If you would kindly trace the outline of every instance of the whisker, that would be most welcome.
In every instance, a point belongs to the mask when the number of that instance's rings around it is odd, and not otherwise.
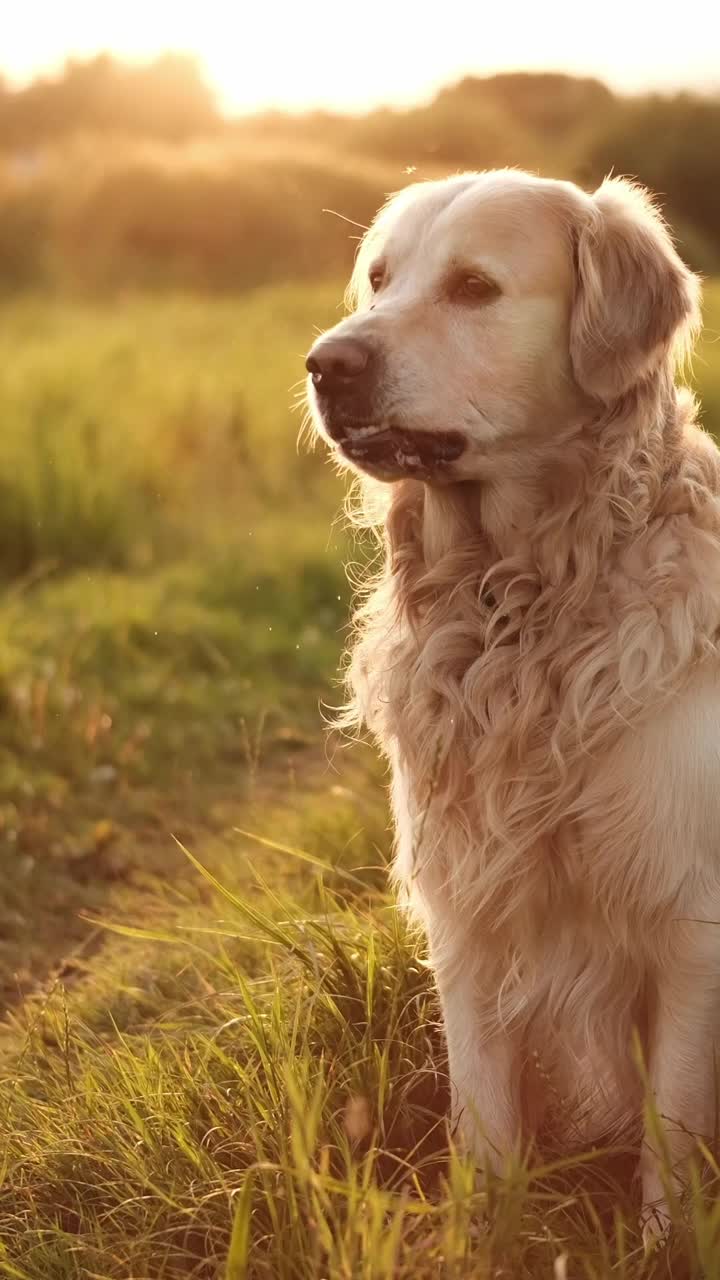
[[[296,444],[296,450],[299,454],[301,446],[305,446],[314,451],[318,441],[317,435],[312,430],[312,415],[308,409],[302,420],[298,433]]]
[[[343,221],[364,231],[369,229],[367,225],[358,222],[342,214],[335,210],[327,208],[323,208],[322,213],[328,213],[335,216]],[[359,239],[361,237],[355,237]]]

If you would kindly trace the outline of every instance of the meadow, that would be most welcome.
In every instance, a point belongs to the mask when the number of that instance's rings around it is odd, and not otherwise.
[[[268,285],[236,297],[122,292],[105,301],[28,294],[0,304],[0,618],[0,838],[4,886],[0,919],[0,1275],[19,1280],[242,1280],[424,1280],[437,1277],[624,1279],[663,1275],[720,1278],[720,1171],[710,1154],[710,1183],[696,1186],[669,1249],[644,1257],[626,1154],[589,1153],[517,1163],[477,1187],[472,1169],[449,1145],[444,1119],[447,1097],[437,1005],[419,939],[408,934],[385,886],[390,844],[382,769],[369,747],[328,736],[324,721],[343,696],[337,677],[352,596],[344,565],[367,562],[374,548],[351,539],[340,516],[344,486],[320,452],[296,445],[303,410],[292,408],[313,332],[340,315],[341,281]],[[708,429],[720,432],[720,281],[706,286],[706,327],[693,370]]]

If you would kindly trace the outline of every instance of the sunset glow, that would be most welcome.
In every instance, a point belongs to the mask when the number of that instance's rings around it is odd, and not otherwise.
[[[46,0],[31,0],[16,10],[3,33],[0,70],[13,83],[58,70],[68,57],[86,58],[104,50],[129,59],[148,59],[168,49],[193,54],[199,61],[224,111],[241,112],[269,108],[362,110],[380,103],[406,103],[428,96],[441,85],[466,75],[518,69],[546,69],[597,75],[619,89],[720,88],[720,80],[713,42],[698,40],[691,5],[685,5],[681,30],[661,19],[661,6],[607,0],[600,24],[567,0],[540,5],[523,1],[511,7],[468,5],[466,0],[444,0],[441,20],[437,6],[364,0],[363,6],[342,6],[330,0],[299,3],[233,4],[209,0],[191,5],[158,0],[152,5],[134,0],[113,8],[77,0],[51,7]]]

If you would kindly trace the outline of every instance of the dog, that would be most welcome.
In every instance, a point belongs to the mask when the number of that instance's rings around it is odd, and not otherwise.
[[[668,1180],[652,1124],[639,1147],[645,1231],[666,1231],[672,1199],[683,1190],[696,1137],[714,1131],[714,1056],[720,1013],[720,453],[697,423],[695,401],[676,381],[699,325],[699,279],[684,265],[648,192],[624,179],[609,178],[591,195],[570,184],[510,170],[465,174],[406,187],[382,208],[359,248],[349,294],[350,314],[315,342],[306,361],[313,424],[339,462],[362,478],[365,508],[383,536],[383,565],[358,608],[349,662],[350,718],[369,727],[391,765],[397,882],[425,932],[444,1017],[455,1128],[480,1163],[495,1170],[531,1136],[550,1129],[567,1145],[613,1139],[640,1126],[647,1093],[664,1125],[673,1173]]]

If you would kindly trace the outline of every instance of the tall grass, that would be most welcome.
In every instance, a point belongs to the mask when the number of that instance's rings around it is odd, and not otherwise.
[[[336,312],[338,288],[318,285],[305,290],[283,286],[216,303],[184,297],[128,297],[113,307],[30,298],[3,306],[0,327],[0,568],[9,574],[25,573],[40,561],[54,561],[61,570],[80,566],[145,567],[161,559],[232,541],[251,551],[261,523],[269,530],[294,525],[293,541],[309,537],[322,546],[340,496],[328,470],[295,447],[302,414],[291,410],[303,375],[303,354],[312,342],[314,325],[331,323]]]
[[[7,1071],[0,1092],[3,1114],[0,1273],[26,1280],[81,1276],[311,1280],[326,1278],[428,1280],[435,1277],[620,1277],[720,1275],[720,1171],[711,1159],[711,1181],[695,1185],[660,1261],[643,1250],[628,1173],[630,1153],[585,1152],[570,1158],[513,1158],[499,1176],[476,1172],[454,1148],[446,1127],[447,1086],[435,995],[416,941],[364,871],[345,871],[345,892],[330,894],[312,858],[303,860],[313,886],[287,896],[259,884],[260,896],[239,895],[198,866],[219,897],[220,923],[205,909],[183,930],[123,927],[144,959],[134,975],[127,948],[110,961],[102,994],[60,989],[27,1011],[23,1053]]]

